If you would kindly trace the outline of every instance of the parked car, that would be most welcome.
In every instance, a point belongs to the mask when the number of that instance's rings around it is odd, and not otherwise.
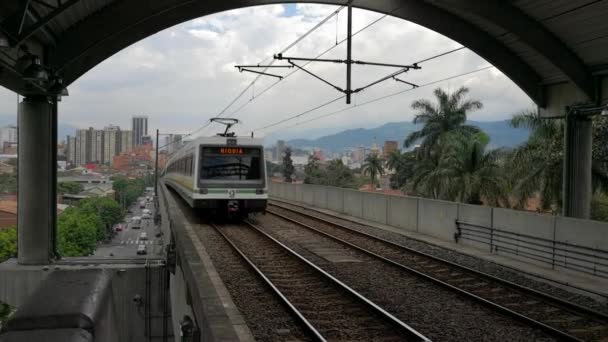
[[[144,240],[144,241],[148,239],[147,234],[146,232],[142,232],[140,235],[140,239],[139,237],[140,240]]]
[[[137,254],[139,255],[143,255],[147,254],[147,250],[146,245],[142,244],[140,244],[137,249]]]
[[[149,213],[145,213],[142,215],[142,219],[151,219],[151,215]]]
[[[123,231],[124,227],[123,224],[116,224],[114,227],[114,231],[117,232]]]

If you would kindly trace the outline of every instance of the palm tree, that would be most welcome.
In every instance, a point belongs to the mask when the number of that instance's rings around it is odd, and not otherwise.
[[[383,164],[383,160],[376,154],[371,154],[366,157],[363,165],[362,166],[362,170],[364,175],[369,175],[371,180],[371,185],[373,189],[375,189],[376,181],[376,176],[384,174]]]
[[[442,156],[439,168],[443,169],[449,180],[446,191],[450,199],[471,204],[481,204],[485,203],[493,206],[508,205],[508,198],[506,194],[506,183],[500,162],[501,158],[504,154],[502,150],[485,151],[490,138],[484,132],[472,137],[460,134],[451,135],[455,143],[447,145],[447,149]]]
[[[414,125],[420,123],[424,124],[423,128],[408,135],[404,143],[405,148],[412,146],[418,140],[423,140],[420,151],[428,156],[431,149],[437,146],[437,145],[445,134],[456,131],[466,134],[475,134],[480,132],[479,128],[469,125],[465,125],[468,112],[482,108],[483,104],[479,101],[475,100],[464,100],[469,91],[467,87],[461,87],[452,94],[446,93],[443,89],[439,88],[435,89],[434,94],[438,103],[435,104],[428,100],[424,99],[417,100],[412,103],[411,108],[418,111],[413,121]]]
[[[510,182],[517,202],[516,207],[523,208],[529,199],[538,194],[541,201],[541,209],[547,210],[551,208],[556,209],[562,206],[563,176],[563,146],[564,124],[562,120],[551,120],[541,119],[535,111],[525,111],[513,117],[510,124],[514,127],[526,127],[532,130],[529,140],[514,151],[511,156],[508,165],[510,172]],[[608,174],[601,166],[601,159],[598,154],[600,150],[594,150],[592,157],[592,177],[594,190],[608,189]]]
[[[386,167],[394,171],[390,178],[392,188],[397,189],[402,188],[413,175],[414,168],[417,162],[416,157],[416,151],[413,151],[402,153],[399,151],[394,151],[390,153],[386,162]]]

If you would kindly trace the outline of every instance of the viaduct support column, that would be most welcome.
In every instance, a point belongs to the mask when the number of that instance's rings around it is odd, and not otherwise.
[[[27,97],[19,104],[18,117],[18,187],[19,191],[18,202],[18,263],[30,265],[48,264],[53,257],[54,251],[55,218],[56,214],[55,182],[56,166],[56,137],[53,133],[56,129],[56,103],[51,103],[45,96]]]
[[[589,219],[592,194],[592,122],[590,117],[573,114],[567,114],[564,141],[563,203],[563,215],[570,217]]]

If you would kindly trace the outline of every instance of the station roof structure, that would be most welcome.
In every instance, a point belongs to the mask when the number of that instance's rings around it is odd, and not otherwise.
[[[567,83],[581,101],[601,101],[603,77],[608,71],[608,0],[352,0],[352,6],[388,14],[426,27],[459,42],[491,63],[517,84],[525,93],[541,107],[547,105],[547,87]],[[62,0],[1,0],[0,5],[0,47],[5,37],[9,46],[0,48],[0,85],[24,95],[49,94],[49,83],[29,81],[23,79],[24,57],[37,55],[52,77],[62,78],[65,85],[69,85],[93,67],[122,49],[159,31],[185,21],[223,11],[249,6],[282,3],[303,2],[283,0]],[[315,3],[345,5],[347,0],[316,0]]]

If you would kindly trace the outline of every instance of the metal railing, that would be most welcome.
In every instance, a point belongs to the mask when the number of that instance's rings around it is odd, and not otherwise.
[[[553,269],[559,267],[571,269],[601,277],[608,278],[608,250],[588,247],[519,233],[511,232],[496,228],[456,220],[457,231],[454,236],[456,243],[460,240],[467,240],[486,245],[489,247],[491,253],[499,253],[515,255],[551,265]]]

